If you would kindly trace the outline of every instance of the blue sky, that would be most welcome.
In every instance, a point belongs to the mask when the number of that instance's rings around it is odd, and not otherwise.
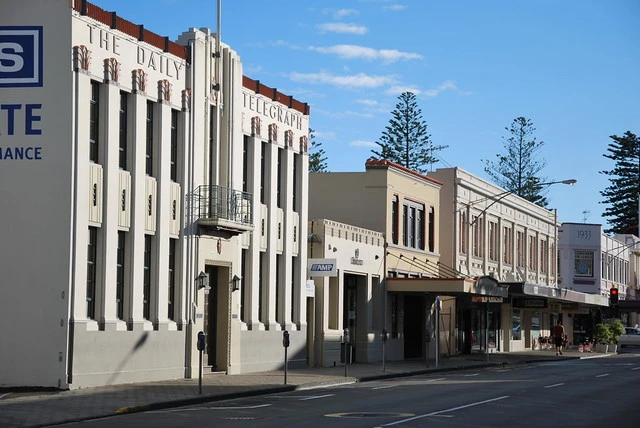
[[[534,122],[536,138],[544,142],[539,157],[548,163],[542,174],[548,181],[577,178],[576,186],[555,185],[548,188],[549,207],[557,208],[560,222],[606,223],[600,192],[610,184],[606,176],[598,172],[611,169],[613,164],[603,156],[612,135],[621,135],[627,130],[640,135],[640,2],[636,0],[439,1],[423,0],[222,0],[222,41],[238,52],[244,64],[244,74],[312,106],[310,125],[327,153],[329,171],[364,171],[364,165],[391,116],[401,91],[414,91],[434,144],[449,147],[437,153],[441,159],[433,168],[458,166],[483,178],[488,178],[481,159],[493,159],[504,150],[503,137],[510,136],[505,129],[516,117],[523,116]],[[210,0],[92,0],[95,4],[173,40],[190,27],[216,29],[216,1]]]

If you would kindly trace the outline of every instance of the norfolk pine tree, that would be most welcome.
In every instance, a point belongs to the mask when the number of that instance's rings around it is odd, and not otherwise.
[[[610,186],[599,193],[605,198],[601,203],[610,205],[604,210],[603,217],[609,217],[608,223],[610,227],[604,231],[608,233],[630,233],[635,232],[638,236],[638,199],[640,195],[640,138],[628,131],[621,137],[614,135],[609,137],[614,141],[609,143],[607,151],[603,156],[614,161],[614,169],[600,172],[609,176]]]
[[[498,185],[529,201],[546,208],[548,201],[541,193],[543,188],[537,184],[545,180],[538,175],[546,165],[545,159],[538,160],[539,152],[545,142],[537,141],[533,134],[535,129],[531,120],[520,116],[512,121],[510,127],[504,127],[510,134],[509,138],[502,137],[506,152],[497,154],[498,161],[494,162],[483,159],[482,161],[485,165],[485,171]]]
[[[309,128],[309,172],[327,172],[327,168],[325,152],[321,147],[322,143],[316,142],[315,139],[314,130]]]
[[[377,158],[389,160],[421,173],[429,172],[427,166],[437,162],[437,158],[432,154],[436,151],[446,148],[446,146],[433,146],[427,131],[427,126],[422,117],[422,112],[417,103],[415,94],[411,92],[404,92],[398,97],[399,101],[391,113],[392,117],[376,144],[381,147],[379,151],[371,150]]]

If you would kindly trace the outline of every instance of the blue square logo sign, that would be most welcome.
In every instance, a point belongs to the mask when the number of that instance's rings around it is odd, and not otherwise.
[[[43,87],[43,26],[0,26],[0,87]]]

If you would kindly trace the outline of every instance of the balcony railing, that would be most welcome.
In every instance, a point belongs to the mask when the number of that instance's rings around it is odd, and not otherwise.
[[[252,194],[229,188],[213,185],[201,185],[196,188],[191,197],[191,208],[194,221],[203,226],[213,227],[239,233],[242,233],[246,231],[253,230],[253,222],[252,211],[253,202]]]

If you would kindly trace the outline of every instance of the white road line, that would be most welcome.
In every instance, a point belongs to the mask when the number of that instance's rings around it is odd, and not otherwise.
[[[383,386],[371,388],[374,390],[385,389],[392,388],[400,385],[389,385],[387,386]]]
[[[415,416],[410,418],[398,421],[383,425],[381,426],[391,426],[419,419],[430,416],[433,416],[454,411],[475,406],[481,405],[508,398],[510,396],[502,396],[496,398],[482,401],[452,408],[434,412],[427,414]]]
[[[12,392],[11,392],[4,394],[0,395],[0,399],[1,399],[12,394]]]
[[[317,399],[325,398],[330,397],[335,395],[333,394],[327,394],[325,395],[308,397],[300,399],[300,401],[312,400]]]
[[[424,382],[434,382],[439,381],[446,380],[446,378],[437,378],[433,379],[429,379]]]
[[[559,384],[548,385],[543,388],[552,388],[564,385],[564,383],[557,383]]]
[[[640,370],[640,367],[636,367],[630,370],[632,370],[632,371],[636,370]]]
[[[466,377],[470,377],[477,376],[480,374],[478,373],[472,373],[474,374],[469,374],[463,375]]]
[[[595,377],[605,377],[611,375],[607,373],[605,374],[598,375]]]

